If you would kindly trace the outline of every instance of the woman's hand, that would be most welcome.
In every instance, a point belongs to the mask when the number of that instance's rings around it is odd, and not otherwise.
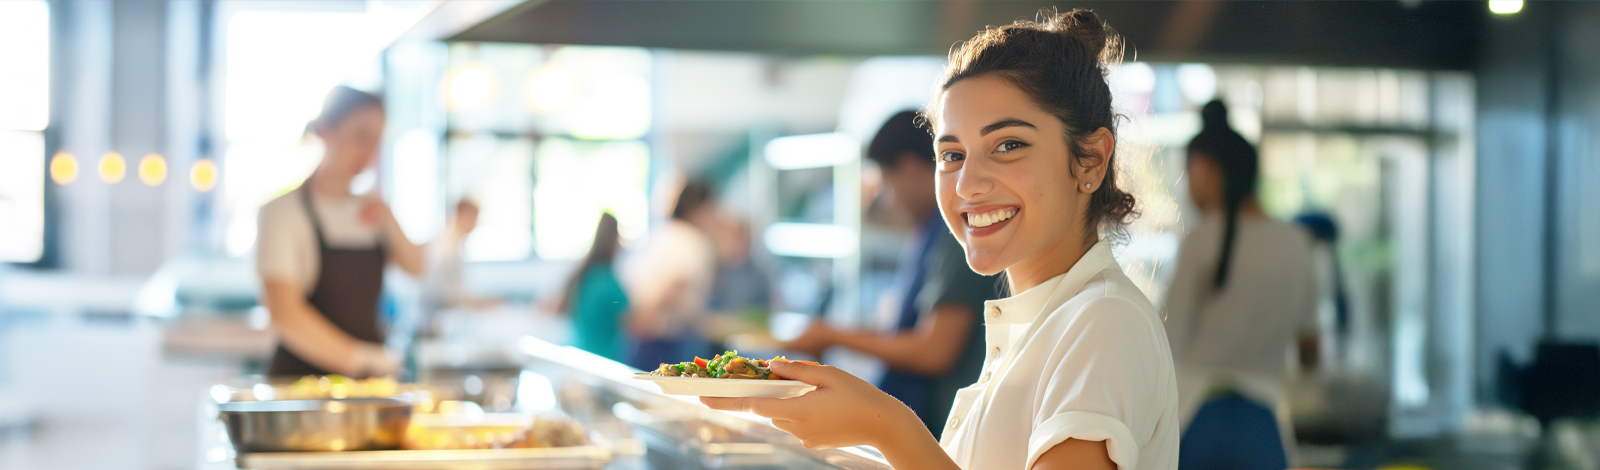
[[[815,385],[817,389],[802,396],[787,399],[765,398],[724,398],[702,397],[701,402],[714,409],[747,412],[770,418],[774,427],[796,436],[808,449],[814,449],[869,445],[882,449],[893,444],[889,439],[899,439],[920,434],[932,442],[931,435],[913,412],[902,403],[855,376],[830,366],[812,365],[789,361],[773,361],[771,365],[774,372],[783,377]]]

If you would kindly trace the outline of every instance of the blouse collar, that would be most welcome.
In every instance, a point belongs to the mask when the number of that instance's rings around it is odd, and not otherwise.
[[[1004,299],[985,301],[985,320],[987,324],[1002,323],[1031,323],[1043,313],[1052,311],[1072,298],[1096,275],[1115,262],[1108,241],[1100,240],[1087,252],[1066,272],[1051,278],[1028,290]],[[1066,291],[1063,296],[1056,291]]]

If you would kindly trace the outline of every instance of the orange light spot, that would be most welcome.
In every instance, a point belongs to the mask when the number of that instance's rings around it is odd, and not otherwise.
[[[108,153],[101,157],[98,166],[98,171],[101,178],[106,184],[115,184],[123,180],[126,175],[127,169],[127,164],[125,158],[118,153],[113,151]]]
[[[214,188],[217,178],[218,173],[216,165],[212,160],[206,159],[200,159],[195,162],[190,171],[189,177],[191,186],[200,193],[208,192]]]
[[[52,158],[49,170],[52,181],[59,185],[66,185],[72,182],[77,178],[79,170],[79,165],[77,160],[73,154],[64,151],[60,151]]]
[[[161,155],[152,153],[143,157],[140,162],[138,168],[138,174],[141,181],[148,186],[157,186],[163,183],[167,177],[168,170],[166,161]]]

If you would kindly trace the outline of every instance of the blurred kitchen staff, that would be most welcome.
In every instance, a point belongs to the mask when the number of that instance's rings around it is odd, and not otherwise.
[[[1202,109],[1203,130],[1189,143],[1187,174],[1191,199],[1202,213],[1199,225],[1182,242],[1165,306],[1167,317],[1165,324],[1173,351],[1180,392],[1180,414],[1186,430],[1199,423],[1195,414],[1209,398],[1243,396],[1276,413],[1281,434],[1289,431],[1284,393],[1292,350],[1298,337],[1303,362],[1308,366],[1317,362],[1316,309],[1317,290],[1310,260],[1311,243],[1308,234],[1292,224],[1276,221],[1264,213],[1255,196],[1260,166],[1256,149],[1228,125],[1226,107],[1219,101],[1209,102]],[[1189,452],[1186,435],[1184,454]]]
[[[723,222],[717,210],[711,187],[703,181],[689,181],[681,190],[673,209],[670,222],[650,237],[643,248],[625,263],[623,280],[632,308],[624,323],[632,339],[626,362],[630,366],[644,370],[654,369],[661,363],[682,361],[684,357],[709,354],[709,343],[699,335],[698,327],[706,312],[716,270],[716,250],[708,234],[717,231]]]
[[[933,137],[917,123],[916,111],[903,111],[891,117],[880,129],[867,148],[867,156],[877,162],[899,208],[918,224],[901,257],[894,284],[886,298],[896,320],[892,332],[835,330],[817,321],[788,347],[815,355],[828,346],[842,346],[880,358],[890,368],[877,386],[909,406],[936,436],[941,434],[958,390],[977,381],[983,365],[984,333],[981,315],[985,301],[997,298],[997,280],[975,273],[967,265],[964,252],[940,215],[935,187],[936,173]]]
[[[463,242],[477,227],[480,211],[479,206],[470,198],[463,198],[458,201],[453,215],[444,232],[426,247],[429,263],[427,281],[425,285],[424,304],[429,314],[448,308],[485,309],[504,303],[501,299],[477,297],[465,287],[463,277]]]
[[[256,264],[263,286],[262,300],[281,339],[267,371],[272,377],[335,373],[355,377],[391,375],[398,367],[398,360],[383,348],[384,335],[377,318],[385,266],[391,262],[414,276],[423,272],[422,251],[405,236],[391,211],[374,191],[364,196],[352,194],[351,180],[371,166],[378,154],[386,120],[383,103],[377,96],[339,85],[328,93],[320,116],[308,127],[324,144],[324,157],[312,175],[298,188],[264,205],[260,212]]]

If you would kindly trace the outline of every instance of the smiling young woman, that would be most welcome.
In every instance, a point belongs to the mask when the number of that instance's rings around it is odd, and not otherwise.
[[[1105,74],[1121,55],[1120,39],[1093,13],[1083,9],[1061,14],[1046,9],[1037,20],[992,27],[957,48],[925,114],[936,136],[936,188],[941,215],[964,249],[969,266],[980,274],[1006,273],[1013,297],[985,303],[986,355],[980,380],[958,393],[941,440],[936,443],[908,408],[857,378],[833,368],[775,361],[776,373],[817,385],[816,391],[791,399],[702,398],[712,408],[752,412],[773,419],[773,425],[798,437],[808,447],[872,445],[897,469],[1176,469],[1178,445],[1177,391],[1168,340],[1155,309],[1112,258],[1108,238],[1120,237],[1135,214],[1135,199],[1117,187],[1115,118]]]

